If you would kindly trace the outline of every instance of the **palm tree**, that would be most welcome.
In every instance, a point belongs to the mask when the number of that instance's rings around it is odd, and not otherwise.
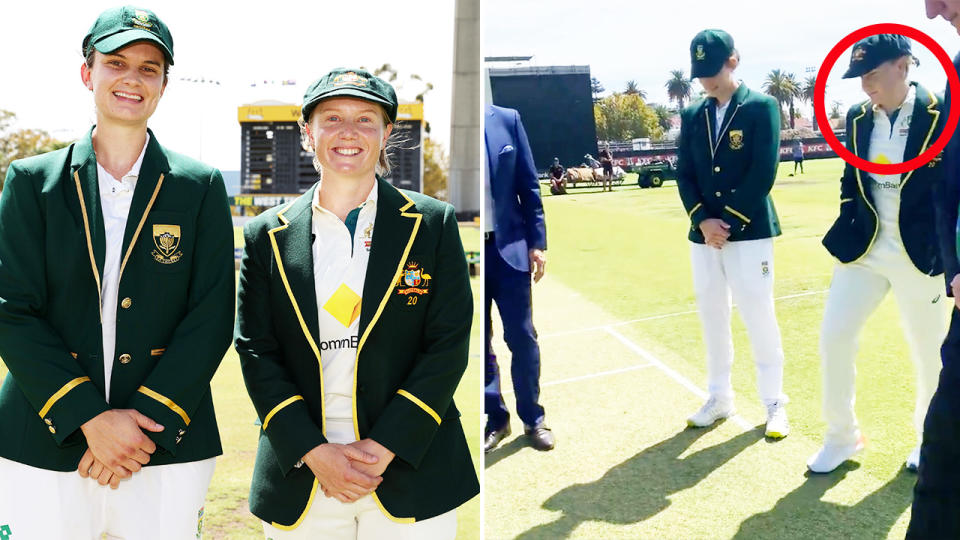
[[[676,101],[678,105],[678,111],[683,109],[684,101],[690,98],[692,87],[692,80],[687,78],[683,70],[671,70],[671,78],[667,81],[665,85],[670,99]]]
[[[646,92],[640,89],[635,80],[627,81],[625,89],[623,93],[627,95],[638,95],[641,99],[646,100],[647,97]]]
[[[795,117],[796,117],[794,105],[795,100],[802,94],[800,84],[793,73],[788,73],[786,76],[786,82],[792,89],[792,91],[788,93],[787,98],[789,113],[789,123],[791,129],[795,129]]]
[[[799,98],[802,101],[809,104],[813,107],[815,93],[816,79],[816,75],[812,75],[805,78],[800,89]],[[811,117],[814,131],[818,130],[817,129],[816,114],[814,110]]]
[[[833,101],[831,105],[830,113],[829,115],[830,119],[838,119],[841,117],[841,113],[842,101]]]
[[[667,106],[660,104],[652,104],[651,106],[656,114],[659,126],[663,129],[664,133],[668,132],[671,127],[670,119],[674,113]]]
[[[790,104],[791,114],[790,124],[793,125],[792,110],[792,103],[798,92],[797,86],[797,82],[793,74],[784,73],[778,69],[774,69],[768,74],[763,86],[764,91],[776,99],[781,113],[781,127],[784,128],[787,124],[783,112],[783,106],[786,102]]]

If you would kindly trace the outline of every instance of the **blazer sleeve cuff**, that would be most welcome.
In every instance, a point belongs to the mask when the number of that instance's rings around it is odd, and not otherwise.
[[[58,446],[69,446],[80,443],[79,437],[73,437],[84,423],[110,409],[103,397],[92,383],[89,377],[84,376],[75,378],[66,382],[53,394],[46,401],[38,413]]]
[[[184,437],[188,435],[190,418],[186,411],[165,395],[145,386],[140,386],[130,399],[129,406],[162,425],[164,429],[159,432],[144,431],[155,443],[166,451],[175,456]]]
[[[392,399],[370,431],[368,437],[392,451],[396,456],[417,469],[427,451],[442,420],[438,412],[413,394],[401,389]]]
[[[276,456],[279,465],[284,475],[288,475],[295,469],[302,467],[302,458],[315,447],[328,442],[321,429],[312,419],[305,401],[302,396],[296,395],[282,401],[273,407],[262,419],[261,432],[268,438]]]
[[[697,229],[702,221],[708,218],[709,216],[705,208],[702,203],[698,202],[688,212],[688,216],[691,221],[692,228]]]
[[[743,213],[728,205],[725,206],[722,214],[724,221],[733,226],[739,225],[740,230],[745,229],[752,221]]]

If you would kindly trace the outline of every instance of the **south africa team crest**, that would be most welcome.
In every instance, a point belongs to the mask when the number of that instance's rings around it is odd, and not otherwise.
[[[432,278],[418,263],[410,261],[405,265],[396,285],[397,287],[397,294],[410,296],[412,294],[425,295],[429,293],[429,283]]]
[[[172,264],[178,262],[182,257],[183,253],[178,249],[181,241],[181,230],[179,225],[175,225],[153,224],[153,240],[157,249],[153,250],[151,254],[158,263],[165,264]]]
[[[695,55],[696,60],[701,61],[703,61],[706,57],[706,55],[702,45],[698,43]]]
[[[729,133],[729,143],[730,149],[734,150],[738,150],[743,148],[743,130],[731,130]]]

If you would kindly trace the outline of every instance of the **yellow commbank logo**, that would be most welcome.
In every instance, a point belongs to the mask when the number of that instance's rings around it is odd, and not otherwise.
[[[151,252],[151,254],[157,262],[164,264],[172,264],[178,262],[182,257],[182,251],[178,251],[181,238],[181,230],[179,225],[153,224],[153,240],[157,249]]]
[[[328,300],[323,307],[327,312],[343,325],[348,328],[355,322],[360,315],[361,307],[361,297],[358,295],[345,284],[341,284],[340,286]]]

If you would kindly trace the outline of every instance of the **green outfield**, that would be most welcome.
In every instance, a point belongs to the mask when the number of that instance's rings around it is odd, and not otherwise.
[[[915,476],[903,471],[903,462],[916,441],[911,423],[914,372],[892,298],[887,298],[862,332],[856,410],[868,443],[866,451],[831,475],[807,476],[805,461],[819,447],[824,427],[820,413],[821,387],[817,339],[834,262],[819,242],[838,211],[841,160],[806,161],[806,174],[791,177],[792,163],[782,163],[773,195],[783,226],[783,235],[775,240],[775,296],[786,358],[785,382],[792,434],[778,443],[763,439],[764,411],[757,397],[752,354],[742,322],[734,316],[736,405],[742,421],[727,421],[706,430],[685,429],[685,418],[701,405],[705,378],[704,348],[694,301],[686,231],[689,225],[673,183],[658,189],[640,189],[629,179],[612,193],[586,188],[565,196],[544,196],[549,247],[546,277],[534,287],[534,315],[542,350],[542,402],[558,442],[554,452],[540,453],[525,445],[519,420],[512,418],[513,435],[485,459],[485,537],[490,538],[550,538],[755,539],[904,538]],[[509,360],[504,344],[496,345],[505,371]]]
[[[216,539],[250,539],[263,538],[259,520],[250,513],[247,502],[259,428],[255,423],[257,417],[244,386],[237,354],[231,346],[212,382],[212,388],[224,453],[217,461],[216,469],[208,494],[205,510],[205,537]],[[470,363],[455,396],[476,468],[480,471],[480,443],[483,421],[481,398],[482,388],[482,319],[475,309],[470,346]],[[476,497],[458,509],[458,539],[469,540],[479,539],[480,515],[480,499]],[[476,226],[466,225],[461,228],[464,244],[473,246],[466,249],[479,249],[480,235]],[[471,281],[476,306],[480,306],[480,281],[474,277]],[[0,382],[6,374],[6,368],[0,360]],[[237,236],[237,245],[242,247],[242,235]]]

